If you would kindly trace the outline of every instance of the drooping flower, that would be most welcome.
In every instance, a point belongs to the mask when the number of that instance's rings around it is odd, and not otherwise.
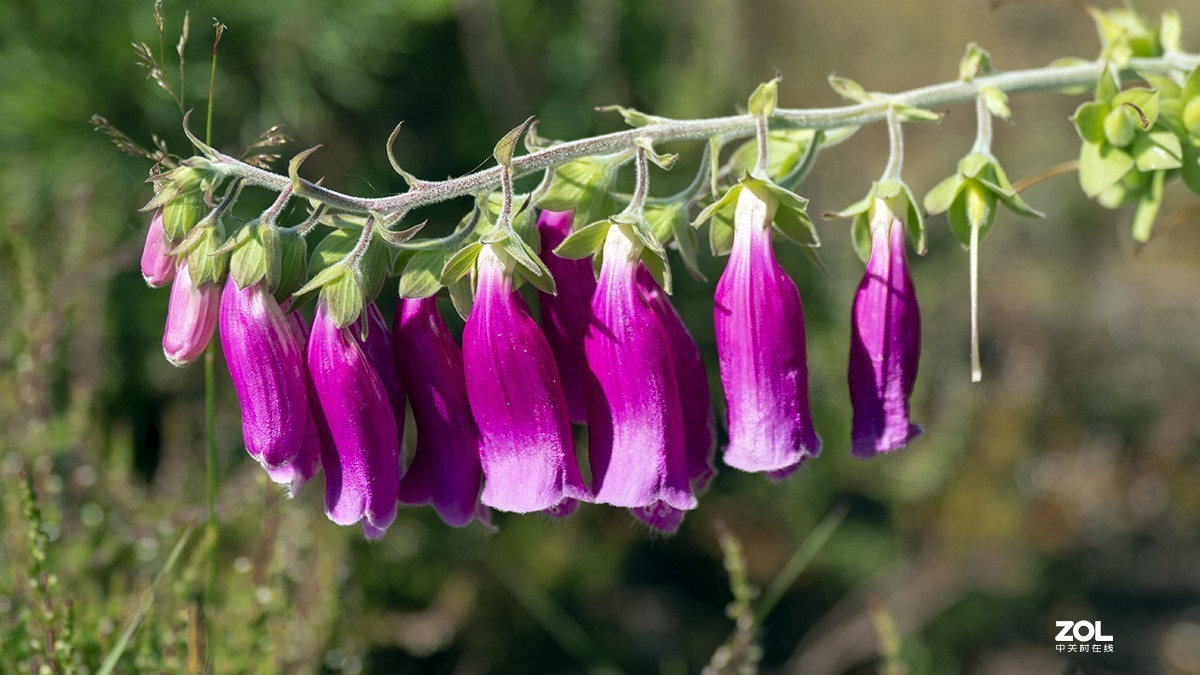
[[[243,436],[248,453],[266,467],[279,468],[292,462],[300,450],[309,416],[303,343],[297,339],[293,327],[262,280],[243,289],[230,276],[222,294],[219,319],[221,345],[241,408]]]
[[[398,439],[402,444],[404,432],[406,400],[393,348],[390,328],[376,304],[369,303],[364,314],[368,322],[368,335],[365,341],[361,340],[360,324],[356,322],[350,329],[352,334],[358,339],[369,361],[378,375],[387,393],[397,429]]]
[[[715,292],[714,318],[721,377],[726,398],[729,444],[724,453],[725,464],[744,471],[767,472],[778,479],[790,474],[805,461],[818,455],[821,442],[814,429],[810,412],[803,310],[798,288],[777,262],[771,243],[772,223],[778,202],[767,190],[749,186],[740,191],[734,217],[734,240],[728,263]]]
[[[661,529],[675,530],[685,511],[695,508],[697,501],[691,490],[686,454],[684,420],[670,339],[656,311],[641,293],[637,279],[642,244],[633,242],[634,233],[624,231],[627,226],[615,225],[609,229],[603,251],[603,262],[584,341],[588,369],[585,389],[588,406],[589,453],[595,501],[633,509],[636,516]]]
[[[698,491],[705,489],[715,474],[713,458],[716,445],[715,422],[706,370],[699,348],[673,305],[646,268],[641,266],[638,273],[638,282],[643,296],[653,309],[666,332],[675,370],[683,416],[688,474],[694,489]]]
[[[882,200],[877,200],[871,222],[872,248],[865,275],[856,292],[852,313],[851,342],[848,378],[853,409],[852,454],[863,459],[902,448],[922,432],[920,427],[910,422],[909,399],[915,386],[920,356],[920,318],[915,289],[909,270],[905,246],[904,226],[893,214]]]
[[[326,476],[326,513],[331,520],[340,525],[351,525],[361,520],[365,535],[372,539],[380,537],[395,518],[400,474],[399,440],[393,410],[383,383],[351,329],[337,327],[323,301],[318,304],[308,345],[308,364],[314,387],[333,442],[335,453],[324,453],[322,463]]]
[[[571,234],[574,211],[542,211],[537,222],[541,243],[541,258],[557,282],[557,296],[539,291],[538,296],[543,330],[554,356],[560,374],[573,422],[586,423],[586,411],[584,391],[585,359],[583,345],[592,298],[596,288],[596,281],[589,259],[576,260],[559,257],[552,251]]]
[[[292,462],[277,468],[265,467],[271,479],[275,482],[289,486],[289,497],[294,497],[303,485],[320,471],[323,454],[327,453],[332,457],[336,457],[336,451],[315,390],[306,365],[304,365],[304,375],[308,404],[303,437],[298,453]],[[301,354],[307,354],[309,328],[305,318],[298,312],[292,312],[285,315]]]
[[[215,283],[206,283],[196,287],[189,273],[187,261],[184,257],[179,262],[175,279],[171,289],[163,339],[164,354],[173,365],[182,366],[192,362],[201,355],[211,339],[217,327],[221,290]]]
[[[404,389],[408,392],[416,424],[417,438],[415,453],[399,488],[399,501],[406,504],[432,504],[439,515],[448,524],[455,527],[466,525],[477,516],[486,523],[489,516],[479,501],[482,477],[479,433],[472,415],[466,389],[462,352],[438,310],[436,295],[421,299],[402,299],[397,307],[392,332],[394,351]]]
[[[468,399],[481,436],[481,458],[485,481],[481,502],[500,511],[523,513],[546,510],[560,516],[572,510],[576,500],[589,498],[577,464],[566,399],[549,344],[528,311],[523,299],[514,290],[510,268],[493,247],[488,245],[481,250],[476,263],[477,285],[476,297],[464,331],[463,351]]]
[[[148,285],[154,288],[159,288],[168,284],[174,279],[176,272],[176,257],[169,254],[171,247],[165,236],[162,209],[157,209],[153,216],[147,234],[140,262],[141,270],[144,279]]]

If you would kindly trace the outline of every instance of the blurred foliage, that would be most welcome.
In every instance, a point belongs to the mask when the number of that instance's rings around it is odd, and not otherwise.
[[[236,403],[226,379],[220,385],[221,533],[216,604],[202,617],[198,610],[204,542],[195,536],[151,597],[148,591],[187,526],[203,517],[201,370],[170,368],[158,347],[167,294],[146,289],[134,268],[145,224],[147,162],[119,155],[86,122],[98,112],[146,146],[157,131],[175,152],[184,152],[179,109],[135,64],[132,40],[159,48],[150,2],[0,3],[0,332],[0,672],[21,672],[49,657],[95,669],[149,596],[152,603],[115,672],[183,672],[196,665],[204,625],[218,672],[696,672],[733,633],[725,558],[736,540],[744,584],[765,588],[834,504],[848,506],[846,519],[760,629],[762,669],[772,672],[1062,672],[1073,664],[1097,672],[1200,673],[1200,443],[1199,238],[1184,226],[1134,257],[1124,215],[1084,201],[1072,177],[1056,178],[1026,194],[1050,218],[1033,224],[1002,215],[983,252],[984,383],[969,385],[966,258],[941,217],[930,219],[930,255],[913,263],[924,314],[924,360],[914,408],[926,436],[901,454],[864,463],[848,457],[848,404],[845,381],[849,304],[860,270],[843,223],[822,223],[826,272],[780,247],[806,302],[814,412],[826,452],[784,484],[725,470],[674,539],[655,540],[617,509],[584,508],[568,521],[500,517],[498,534],[446,529],[428,509],[406,510],[377,545],[323,519],[319,480],[290,504],[241,451]],[[1065,5],[1030,4],[989,11],[983,2],[913,0],[885,3],[760,0],[505,0],[361,0],[355,3],[214,1],[165,4],[167,65],[185,10],[192,15],[183,107],[204,109],[212,15],[230,27],[221,44],[214,142],[232,152],[281,123],[300,148],[326,144],[305,168],[343,191],[378,195],[404,189],[382,152],[388,131],[405,119],[397,151],[408,169],[425,178],[461,173],[485,161],[497,136],[534,112],[546,137],[568,138],[620,128],[620,120],[590,109],[615,102],[670,117],[725,115],[776,66],[782,71],[781,106],[836,105],[824,77],[834,70],[881,91],[952,79],[965,42],[985,44],[1002,70],[1099,52],[1090,19]],[[997,126],[996,151],[1015,179],[1077,155],[1070,97],[1014,97],[1014,124]],[[871,127],[823,157],[802,191],[819,211],[850,202],[883,168],[885,130]],[[974,122],[964,107],[939,125],[911,128],[905,178],[920,192],[948,173],[969,146]],[[1116,640],[1115,655],[1065,655],[1052,649],[1058,619],[1099,619]],[[716,384],[709,285],[679,275],[675,301],[702,346]],[[680,167],[654,185],[663,195],[687,183],[699,148],[683,146]],[[431,227],[449,231],[466,203],[430,208]],[[1185,36],[1197,34],[1200,17],[1184,6]],[[1155,16],[1167,3],[1143,0],[1139,8]],[[1169,193],[1164,213],[1189,202]],[[701,258],[711,279],[721,263]]]

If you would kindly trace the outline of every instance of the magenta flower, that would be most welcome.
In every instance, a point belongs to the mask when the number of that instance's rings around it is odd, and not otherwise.
[[[713,458],[716,445],[715,422],[706,370],[699,348],[673,305],[643,265],[638,272],[638,284],[644,297],[656,314],[666,333],[673,361],[683,414],[688,475],[694,489],[700,491],[705,489],[715,474]]]
[[[211,339],[216,329],[218,318],[221,290],[216,284],[207,283],[197,287],[192,282],[185,257],[179,261],[176,277],[171,289],[163,339],[163,348],[165,356],[173,365],[182,366],[192,362],[201,355]]]
[[[147,284],[155,289],[169,284],[174,278],[176,273],[176,258],[168,253],[171,249],[170,243],[166,238],[163,223],[162,209],[160,207],[153,215],[147,234],[140,263],[143,277]]]
[[[377,306],[371,302],[366,309],[365,315],[368,321],[368,336],[365,342],[361,340],[360,325],[357,321],[350,328],[352,334],[358,339],[369,361],[378,375],[386,391],[396,425],[399,442],[403,443],[406,401],[393,348],[390,328]],[[403,445],[400,450],[403,457]]]
[[[220,339],[234,388],[240,402],[244,443],[250,455],[266,467],[279,468],[292,462],[300,450],[309,416],[303,345],[296,337],[293,327],[262,280],[241,290],[231,276],[225,284],[220,306]]]
[[[915,289],[909,270],[905,246],[904,226],[880,200],[875,202],[875,214],[871,221],[872,247],[865,275],[856,292],[852,313],[851,346],[848,377],[853,408],[852,455],[863,459],[902,448],[921,433],[921,428],[910,422],[909,399],[915,386],[920,356],[920,318]]]
[[[302,486],[320,471],[323,453],[329,453],[331,457],[336,457],[336,451],[321,409],[317,394],[313,387],[312,380],[304,365],[304,375],[308,405],[303,437],[297,455],[293,461],[279,468],[265,467],[273,482],[289,485],[289,497],[294,497]],[[284,316],[292,330],[294,340],[302,354],[306,354],[309,330],[306,320],[299,312],[292,312]]]
[[[510,270],[491,245],[484,246],[477,259],[477,288],[475,302],[464,331],[463,351],[468,399],[481,436],[481,458],[485,481],[481,501],[497,510],[523,513],[548,509],[558,516],[570,511],[577,500],[589,498],[577,465],[567,404],[550,345],[530,315],[522,298],[515,293]]]
[[[479,503],[482,476],[479,433],[472,417],[466,389],[462,352],[438,310],[436,295],[421,299],[402,299],[398,304],[393,325],[393,344],[402,382],[409,395],[416,425],[417,441],[415,453],[400,486],[399,501],[406,504],[432,504],[439,515],[448,524],[455,527],[464,526],[477,516],[486,523],[488,519],[487,512]]]
[[[563,379],[563,385],[573,422],[582,423],[587,422],[584,392],[585,359],[583,345],[592,298],[596,288],[596,281],[590,261],[586,259],[578,260],[561,258],[552,251],[571,234],[574,212],[542,211],[537,222],[541,240],[541,258],[557,282],[557,296],[538,291],[538,296],[543,330]]]
[[[365,535],[371,539],[380,538],[395,517],[400,473],[399,440],[393,411],[384,385],[356,337],[346,328],[338,328],[329,315],[325,303],[321,302],[317,308],[308,346],[308,364],[314,387],[333,442],[335,453],[324,453],[322,462],[326,475],[326,513],[331,520],[340,525],[351,525],[361,520]]]
[[[798,289],[777,262],[771,245],[772,223],[777,202],[768,192],[748,186],[739,195],[734,218],[734,240],[727,266],[716,288],[714,318],[721,377],[726,397],[729,444],[724,453],[725,464],[746,471],[771,473],[775,477],[782,478],[819,453],[820,442],[812,423],[809,402],[803,310]]]
[[[691,490],[686,454],[684,421],[671,346],[667,333],[652,305],[642,296],[637,279],[641,246],[617,224],[608,231],[598,286],[591,304],[591,315],[584,341],[588,369],[586,387],[588,410],[589,451],[595,501],[635,509],[634,513],[654,526],[672,530],[677,527],[683,511],[695,508],[697,501]]]

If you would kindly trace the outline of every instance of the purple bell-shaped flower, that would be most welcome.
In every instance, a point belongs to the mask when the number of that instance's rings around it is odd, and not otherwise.
[[[863,459],[902,448],[921,433],[921,427],[911,423],[909,401],[915,385],[920,357],[920,316],[914,285],[909,271],[905,243],[905,227],[881,200],[877,199],[871,224],[872,247],[865,275],[857,290],[852,310],[851,343],[848,378],[853,410],[852,455]]]
[[[577,500],[590,498],[577,464],[567,404],[558,370],[547,340],[530,315],[523,299],[514,292],[512,271],[492,245],[483,246],[476,263],[477,287],[475,300],[464,331],[463,352],[468,399],[481,436],[481,460],[485,479],[481,502],[497,510],[522,513],[546,510],[557,516],[573,510]]]
[[[729,444],[724,453],[724,463],[739,470],[768,473],[782,479],[819,452],[821,442],[814,429],[810,412],[803,310],[799,290],[776,260],[771,242],[773,218],[779,203],[766,189],[748,186],[739,195],[734,218],[734,239],[730,258],[716,288],[714,316],[721,377],[726,398]]]

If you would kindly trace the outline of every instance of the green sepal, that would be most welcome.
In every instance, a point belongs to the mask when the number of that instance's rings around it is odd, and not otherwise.
[[[769,154],[768,177],[777,182],[783,181],[805,161],[809,154],[819,148],[826,148],[840,143],[847,139],[857,131],[859,127],[840,127],[819,132],[809,129],[778,129],[768,131],[768,148]],[[737,147],[730,156],[728,162],[731,173],[735,175],[748,174],[754,169],[757,161],[757,139],[750,139]],[[818,132],[821,140],[816,141]],[[814,149],[814,141],[818,147]]]
[[[544,263],[525,241],[519,237],[507,237],[496,243],[500,247],[518,263],[518,271],[523,278],[542,291],[552,295],[556,294],[556,288],[554,278]]]
[[[906,203],[907,219],[906,223],[909,235],[913,243],[917,255],[925,255],[928,250],[927,237],[923,213],[916,198],[911,190],[907,185],[902,183],[901,186],[904,199]]]
[[[1196,98],[1191,100],[1183,106],[1181,116],[1181,124],[1184,130],[1193,138],[1200,138],[1200,98]]]
[[[705,278],[699,267],[697,255],[697,240],[695,232],[691,228],[687,216],[687,202],[678,200],[646,203],[644,214],[656,239],[665,245],[673,242],[688,272],[694,277],[701,280]]]
[[[851,218],[868,212],[872,206],[875,197],[873,185],[872,191],[868,193],[865,197],[857,201],[837,212],[827,212],[824,216],[829,219]]]
[[[1099,35],[1105,48],[1105,54],[1111,58],[1122,55],[1126,61],[1133,57],[1151,57],[1161,55],[1161,48],[1157,33],[1141,15],[1129,6],[1107,10],[1102,10],[1088,5],[1086,9],[1096,22]]]
[[[321,287],[320,297],[326,304],[330,319],[340,328],[348,327],[361,316],[367,304],[365,282],[361,273],[349,267],[339,266],[331,279]]]
[[[976,181],[972,180],[966,182],[948,211],[947,216],[952,232],[964,248],[969,248],[972,229],[978,227],[980,241],[990,232],[995,220],[997,211],[996,206],[998,199],[995,193]]]
[[[695,231],[691,228],[687,218],[686,209],[681,209],[677,217],[673,219],[673,240],[684,266],[693,277],[701,281],[707,281],[706,277],[700,269],[698,257],[697,235]]]
[[[1111,103],[1113,99],[1120,91],[1120,86],[1117,76],[1116,70],[1111,63],[1106,65],[1098,79],[1095,92],[1095,99],[1100,102]]]
[[[230,259],[230,274],[240,288],[245,288],[266,279],[269,290],[277,288],[281,267],[281,252],[278,233],[275,227],[257,221],[244,229],[250,234],[233,252]]]
[[[872,238],[870,230],[870,218],[868,212],[865,210],[854,215],[853,216],[851,227],[851,238],[854,250],[862,262],[866,264],[869,260],[872,244]]]
[[[1003,204],[1012,212],[1023,217],[1044,218],[1044,213],[1032,207],[1017,193],[1002,167],[994,159],[981,173],[979,177],[980,183],[994,193]]]
[[[1200,98],[1200,66],[1196,66],[1187,77],[1182,88],[1181,97],[1185,103],[1189,103]]]
[[[1104,144],[1084,142],[1081,150],[1079,172],[1081,188],[1088,197],[1095,197],[1119,181],[1136,166],[1132,156],[1123,150]]]
[[[1176,135],[1166,130],[1155,130],[1148,133],[1139,135],[1131,146],[1130,151],[1134,158],[1137,169],[1142,172],[1159,171],[1181,168],[1183,161],[1182,144]]]
[[[1112,99],[1114,109],[1120,106],[1136,108],[1135,117],[1140,124],[1141,130],[1146,130],[1153,126],[1158,119],[1160,107],[1160,93],[1158,89],[1138,88],[1131,88],[1123,91]]]
[[[1096,198],[1097,203],[1106,208],[1113,209],[1135,203],[1141,199],[1145,191],[1150,187],[1151,179],[1151,174],[1134,171],[1129,171],[1122,179],[1099,194]]]
[[[473,305],[474,295],[474,288],[469,278],[462,278],[447,287],[450,298],[455,309],[461,318],[465,320],[469,317]]]
[[[1113,108],[1108,102],[1092,101],[1080,105],[1071,118],[1081,139],[1085,142],[1094,143],[1105,143],[1105,120]]]
[[[624,212],[610,217],[611,222],[627,226],[646,249],[651,250],[665,259],[665,248],[662,242],[655,236],[654,232],[644,214],[640,212]]]
[[[721,211],[714,214],[709,225],[709,244],[712,255],[716,257],[725,256],[731,252],[734,238],[733,214],[727,211]]]
[[[763,116],[770,116],[774,114],[777,105],[778,87],[781,77],[777,76],[768,81],[758,85],[747,101],[750,115]]]
[[[1173,9],[1167,9],[1162,14],[1158,30],[1159,42],[1164,53],[1172,53],[1182,51],[1181,41],[1182,35],[1182,22],[1179,13]]]
[[[670,266],[664,257],[657,253],[647,248],[642,251],[640,258],[651,275],[662,289],[669,295],[673,293],[673,284]]]
[[[940,122],[944,114],[925,109],[903,104],[895,104],[894,107],[901,121],[910,122]]]
[[[765,187],[779,204],[774,216],[774,227],[790,241],[801,246],[814,248],[820,246],[819,236],[813,223],[807,213],[808,200],[790,191],[771,183],[766,183]]]
[[[198,286],[208,283],[219,283],[223,278],[226,272],[228,261],[228,255],[216,253],[217,249],[223,241],[223,226],[219,223],[208,222],[194,227],[193,232],[198,233],[187,253],[188,271],[194,285]]]
[[[964,178],[976,178],[996,161],[991,155],[980,152],[972,152],[962,158],[958,164],[958,174]]]
[[[744,183],[740,183],[731,187],[718,199],[703,209],[691,223],[691,228],[698,228],[706,222],[720,214],[731,210],[735,207],[741,191],[744,187]],[[728,221],[732,222],[731,217]],[[715,248],[713,253],[716,254]]]
[[[1151,176],[1150,188],[1144,192],[1135,210],[1131,227],[1134,240],[1140,243],[1145,243],[1149,240],[1153,230],[1154,223],[1162,203],[1164,188],[1165,171],[1155,171]]]
[[[1191,191],[1196,194],[1200,194],[1200,148],[1192,140],[1182,145],[1182,151],[1183,160],[1180,174],[1184,182]]]
[[[185,238],[190,231],[209,211],[205,199],[204,193],[200,191],[190,191],[174,198],[163,207],[163,220],[164,232],[169,241],[176,242]]]
[[[440,280],[443,285],[449,287],[466,277],[474,268],[477,259],[485,244],[478,242],[471,242],[464,246],[447,259],[440,274]]]
[[[274,292],[275,297],[278,301],[282,302],[289,297],[303,284],[307,274],[307,247],[304,239],[298,232],[284,230],[279,232],[280,260],[280,273],[278,285]]]
[[[356,246],[361,233],[351,230],[337,229],[329,233],[314,249],[308,264],[310,272],[317,275],[328,268],[341,264]],[[382,289],[383,285],[390,270],[390,254],[387,246],[372,241],[358,262],[358,268],[360,272],[363,296],[367,302],[372,301]],[[305,285],[306,292],[311,289],[312,281]],[[297,291],[296,295],[303,295],[303,292]]]
[[[1112,109],[1104,120],[1104,130],[1105,140],[1108,144],[1118,148],[1125,148],[1131,144],[1139,131],[1140,125],[1136,112],[1128,106],[1119,106]]]
[[[414,251],[408,258],[400,275],[398,287],[399,297],[416,299],[425,298],[436,294],[444,286],[441,280],[442,273],[447,261],[447,251],[443,249]]]
[[[661,169],[670,170],[679,159],[679,153],[661,154],[655,151],[652,143],[648,138],[640,137],[634,140],[636,146],[644,150],[649,160]]]
[[[936,215],[946,212],[954,201],[965,182],[960,174],[956,173],[941,181],[927,192],[923,201],[925,211],[930,215]]]
[[[572,233],[553,250],[554,255],[568,259],[582,259],[593,255],[602,249],[612,222],[608,218],[588,225]]]

